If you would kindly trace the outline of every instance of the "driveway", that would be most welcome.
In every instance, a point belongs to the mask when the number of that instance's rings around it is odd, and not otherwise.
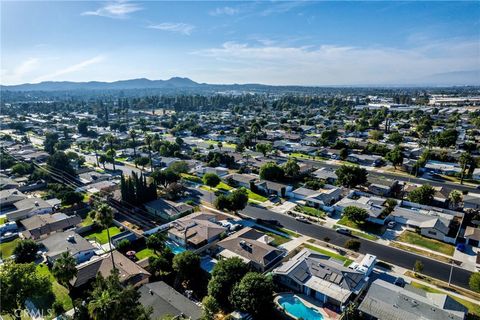
[[[296,203],[291,202],[289,201],[285,201],[285,202],[278,206],[275,206],[270,209],[273,211],[279,213],[285,213],[292,210],[296,207]]]

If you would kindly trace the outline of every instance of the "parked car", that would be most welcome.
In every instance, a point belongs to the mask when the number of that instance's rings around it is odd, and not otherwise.
[[[335,230],[337,231],[335,232],[346,235],[350,235],[352,234],[351,230],[344,228],[339,228]]]
[[[397,277],[394,282],[394,285],[401,287],[404,287],[406,283],[404,279],[400,277]]]
[[[390,221],[389,223],[388,221],[387,227],[391,229],[395,227],[396,226],[396,222],[394,221]]]
[[[306,218],[304,217],[296,217],[295,219],[300,222],[307,223],[310,221]]]

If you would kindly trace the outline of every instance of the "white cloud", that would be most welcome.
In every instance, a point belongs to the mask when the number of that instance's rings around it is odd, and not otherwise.
[[[1,70],[2,78],[2,82],[7,83],[16,83],[24,81],[25,77],[32,73],[33,71],[37,69],[39,60],[38,58],[28,58],[22,62],[15,68],[13,70],[3,69]]]
[[[56,80],[59,76],[63,76],[64,75],[78,72],[82,70],[91,65],[93,65],[101,62],[104,61],[105,57],[101,55],[99,55],[94,57],[75,64],[69,66],[58,70],[53,72],[39,77],[34,80],[34,82],[40,82],[50,80]]]
[[[215,16],[226,15],[231,16],[236,14],[239,13],[239,9],[237,8],[230,7],[226,6],[227,7],[217,7],[216,9],[209,12],[210,15]]]
[[[113,18],[126,18],[131,13],[142,10],[143,8],[136,4],[130,3],[123,1],[119,1],[115,2],[109,3],[102,7],[101,7],[94,11],[87,11],[82,13],[81,15],[94,16],[99,16]]]
[[[310,46],[283,46],[267,43],[263,45],[254,46],[248,43],[226,42],[222,46],[193,52],[211,61],[204,62],[215,64],[220,72],[216,75],[218,79],[227,78],[234,82],[258,82],[274,84],[335,85],[376,84],[411,84],[418,80],[435,74],[478,69],[479,45],[477,41],[456,41],[451,40],[432,42],[421,46],[405,49],[382,47],[361,47],[330,45]]]
[[[190,35],[191,33],[195,28],[195,26],[189,24],[183,23],[178,23],[164,22],[166,23],[162,23],[153,25],[149,25],[148,28],[153,29],[178,33],[185,35]]]

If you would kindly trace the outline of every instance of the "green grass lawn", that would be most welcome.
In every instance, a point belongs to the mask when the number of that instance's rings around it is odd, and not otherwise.
[[[44,297],[46,298],[34,301],[35,305],[39,308],[44,309],[48,309],[55,300],[61,302],[65,310],[69,310],[73,308],[73,304],[67,288],[58,283],[46,265],[42,264],[38,264],[36,268],[38,273],[48,276],[52,284],[52,288],[54,296],[54,301],[50,301],[53,299],[47,299],[50,297]]]
[[[96,239],[100,244],[104,244],[108,242],[108,240],[107,229],[105,229],[99,232],[89,234],[85,237],[88,239]],[[117,234],[121,232],[119,228],[115,226],[109,228],[110,233],[110,237],[112,237]]]
[[[311,250],[328,256],[333,258],[344,262],[344,266],[349,266],[353,261],[344,256],[332,252],[327,250],[322,249],[318,247],[308,244],[304,244],[305,247]]]
[[[299,205],[296,208],[296,210],[305,214],[316,217],[323,218],[326,216],[326,213],[322,210],[311,207]]]
[[[351,220],[347,217],[346,216],[342,216],[342,217],[337,223],[337,224],[345,226],[362,231],[367,233],[371,233],[377,235],[381,235],[386,231],[386,227],[385,226],[381,226],[373,223],[367,222],[356,222]]]
[[[270,237],[274,239],[271,243],[271,245],[276,246],[278,246],[290,241],[291,241],[291,239],[287,237],[277,234],[273,232],[266,231],[265,229],[259,228],[258,227],[254,229],[256,229],[263,233],[267,234]]]
[[[352,234],[352,235],[363,238],[365,239],[374,241],[378,239],[379,238],[375,235],[353,230],[351,230]],[[336,229],[340,226],[335,225],[334,228]]]
[[[14,250],[16,246],[20,241],[20,240],[21,239],[17,238],[13,240],[8,242],[2,243],[0,245],[0,258],[3,259],[10,257],[13,253]]]
[[[480,317],[480,305],[458,297],[453,295],[449,295],[451,298],[462,304],[466,307],[467,307],[470,314],[472,314],[474,319]],[[446,292],[427,286],[417,282],[412,281],[411,284],[413,287],[421,289],[426,291],[430,293],[446,293]],[[468,315],[466,319],[469,319]]]
[[[93,219],[89,216],[91,215],[87,215],[85,219],[84,218],[81,224],[81,226],[88,226],[94,223]]]
[[[435,260],[440,261],[447,263],[450,263],[454,260],[442,255],[441,255],[415,247],[409,246],[395,241],[391,241],[389,245],[389,246],[415,253]]]
[[[203,182],[201,178],[194,175],[189,174],[185,173],[181,173],[181,176],[183,179],[191,181],[195,183],[203,184]]]
[[[234,189],[234,188],[230,186],[223,182],[221,182],[216,186],[216,190],[217,189],[225,191],[229,191]]]
[[[0,224],[3,224],[7,222],[7,219],[5,215],[4,217],[0,217]]]
[[[231,148],[235,149],[236,148],[236,144],[226,142],[222,142],[222,147]],[[204,140],[204,142],[212,145],[217,146],[219,142],[218,141],[210,140]]]
[[[395,240],[403,242],[422,247],[451,256],[453,255],[455,248],[453,245],[449,244],[436,240],[428,238],[414,232],[410,231],[405,231]]]
[[[156,255],[153,250],[149,249],[148,247],[137,252],[135,255],[138,260],[141,260],[145,258],[151,257]]]
[[[246,189],[249,199],[254,200],[261,202],[263,202],[267,201],[267,198],[258,194],[257,194],[253,192],[249,189]]]

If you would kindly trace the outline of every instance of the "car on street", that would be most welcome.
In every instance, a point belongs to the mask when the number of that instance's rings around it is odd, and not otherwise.
[[[296,217],[295,219],[300,222],[307,223],[310,221],[306,218],[304,217]]]
[[[404,279],[400,277],[397,277],[394,282],[394,285],[401,287],[404,287],[406,283]]]
[[[351,230],[350,230],[346,228],[339,228],[335,230],[337,231],[335,232],[346,235],[350,235],[352,234]]]

